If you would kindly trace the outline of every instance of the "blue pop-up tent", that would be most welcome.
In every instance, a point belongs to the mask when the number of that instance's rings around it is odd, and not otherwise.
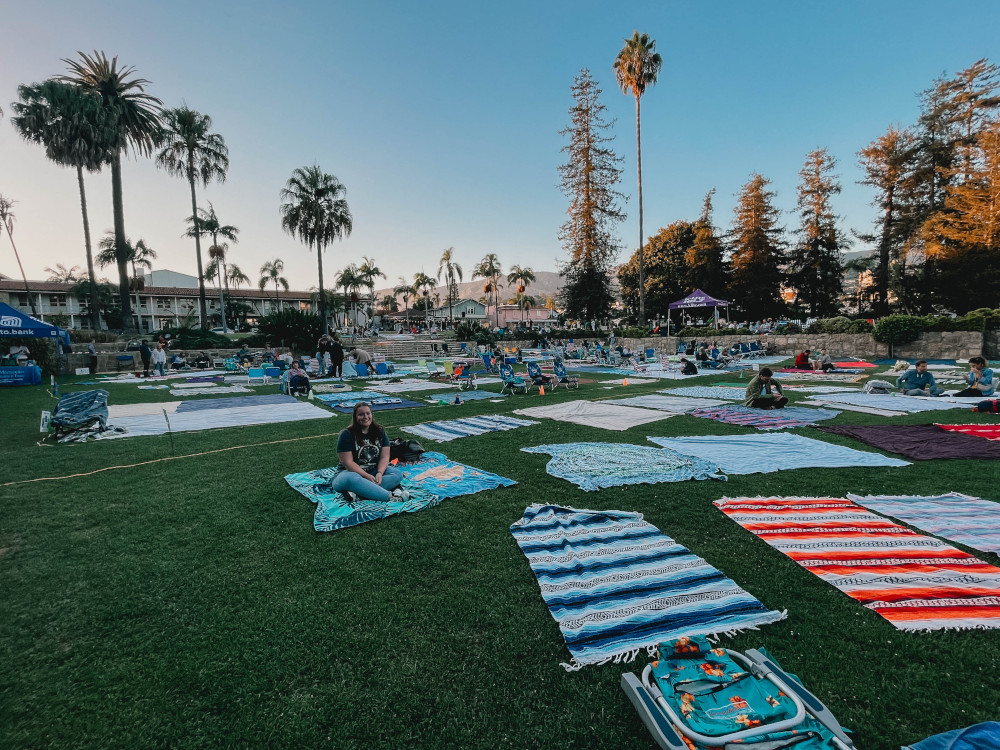
[[[70,347],[70,339],[67,331],[39,320],[0,301],[0,338],[9,337],[26,338],[44,338],[63,343],[68,351]],[[0,385],[37,384],[41,382],[41,372],[39,368],[10,367],[1,367],[0,372]],[[61,348],[58,353],[61,359]]]

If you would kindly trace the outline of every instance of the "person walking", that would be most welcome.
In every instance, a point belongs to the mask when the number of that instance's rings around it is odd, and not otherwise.
[[[140,346],[140,355],[143,366],[143,377],[148,379],[151,359],[151,350],[146,339],[142,339]]]

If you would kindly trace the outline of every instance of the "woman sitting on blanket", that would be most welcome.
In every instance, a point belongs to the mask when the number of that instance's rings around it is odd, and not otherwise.
[[[979,397],[992,395],[996,389],[996,380],[994,371],[986,366],[988,362],[981,356],[975,356],[969,359],[970,371],[966,379],[969,387],[955,394],[956,397]]]
[[[288,372],[287,377],[289,395],[297,396],[300,391],[305,395],[308,395],[311,387],[307,371],[302,368],[300,361],[294,361]]]
[[[353,495],[361,499],[385,502],[391,499],[406,500],[406,493],[398,489],[402,479],[402,473],[398,468],[389,465],[390,444],[384,429],[374,421],[371,408],[366,402],[360,402],[353,408],[351,425],[340,433],[337,444],[337,451],[340,461],[340,470],[331,482],[332,489],[345,494],[351,500]]]

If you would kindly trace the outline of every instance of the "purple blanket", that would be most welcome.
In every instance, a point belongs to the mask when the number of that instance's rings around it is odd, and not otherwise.
[[[785,416],[778,410],[767,411],[743,406],[730,405],[728,406],[701,408],[688,412],[693,416],[711,419],[723,423],[754,427],[761,430],[770,430],[808,426],[810,422]]]
[[[900,454],[912,460],[955,459],[1000,459],[1000,443],[957,432],[950,432],[933,425],[845,425],[817,427],[825,432],[853,437],[879,449]]]

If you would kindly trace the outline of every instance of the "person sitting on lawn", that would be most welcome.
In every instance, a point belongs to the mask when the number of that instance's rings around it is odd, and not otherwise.
[[[810,361],[810,350],[806,349],[796,356],[794,363],[794,369],[814,369]]]
[[[351,425],[339,434],[336,448],[340,462],[340,469],[331,482],[331,489],[346,494],[349,500],[361,499],[383,502],[393,499],[406,500],[406,494],[398,489],[403,477],[402,472],[396,467],[389,465],[390,444],[385,430],[374,421],[370,405],[360,401],[353,409]]]
[[[969,359],[970,371],[966,379],[969,387],[955,394],[958,397],[979,397],[992,395],[996,389],[996,380],[994,371],[986,366],[988,362],[981,356],[975,356]]]
[[[744,405],[749,407],[767,410],[783,408],[789,401],[783,394],[781,385],[773,379],[773,372],[768,367],[763,367],[756,376],[751,379],[746,389]]]
[[[180,370],[187,367],[187,362],[182,351],[174,354],[171,359],[170,368],[174,370]]]
[[[696,360],[699,362],[707,362],[710,357],[710,352],[708,343],[702,343],[698,349],[696,356]]]
[[[211,360],[205,351],[202,351],[196,359],[195,362],[195,366],[200,369],[207,369],[211,364]]]
[[[696,365],[684,356],[680,356],[681,368],[681,374],[688,375],[695,375],[699,374]]]
[[[301,367],[300,361],[296,360],[288,371],[288,389],[289,395],[296,396],[301,392],[308,396],[311,387],[307,371]]]
[[[812,368],[815,370],[821,370],[824,372],[835,369],[835,365],[831,357],[827,352],[827,348],[822,348],[819,353],[818,356],[812,359]]]
[[[896,379],[896,385],[903,394],[909,396],[934,396],[943,395],[943,390],[936,385],[933,375],[928,370],[926,360],[918,360],[913,368],[909,368]]]

